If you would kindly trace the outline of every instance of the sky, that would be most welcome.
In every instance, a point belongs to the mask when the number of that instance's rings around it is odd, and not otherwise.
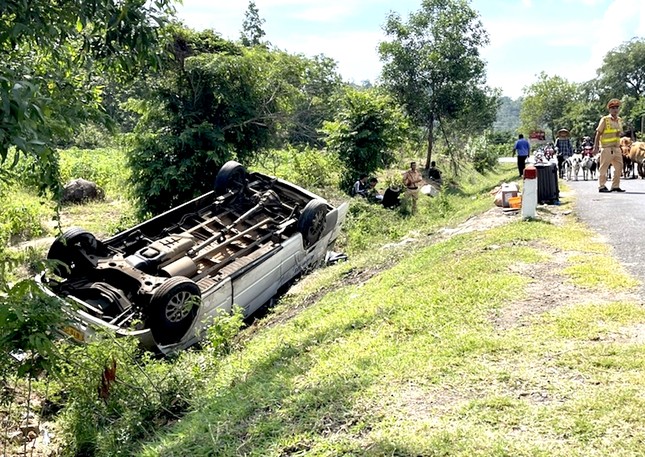
[[[645,38],[645,0],[470,0],[471,7],[478,12],[491,41],[480,52],[487,65],[487,85],[501,89],[503,94],[514,99],[523,95],[523,88],[537,81],[538,75],[543,72],[550,76],[560,76],[571,82],[583,82],[594,78],[607,52],[635,37]],[[377,50],[379,42],[387,40],[382,28],[389,13],[396,12],[406,21],[409,14],[421,8],[421,0],[254,0],[264,22],[265,39],[273,46],[288,52],[302,54],[309,57],[322,54],[335,60],[339,72],[345,81],[359,84],[364,81],[377,82],[382,67]],[[245,13],[249,4],[247,0],[183,0],[183,5],[177,5],[178,16],[188,26],[196,30],[213,29],[225,39],[239,40]]]

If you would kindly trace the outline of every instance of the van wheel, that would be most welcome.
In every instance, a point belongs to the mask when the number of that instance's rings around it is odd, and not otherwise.
[[[316,243],[321,237],[326,225],[326,216],[328,209],[325,201],[319,199],[315,199],[307,203],[298,220],[298,231],[302,234],[304,247],[307,248]]]
[[[185,277],[177,276],[167,280],[155,290],[150,301],[149,313],[149,326],[155,339],[159,344],[164,345],[178,342],[188,331],[196,317],[201,297],[200,289],[195,282]]]
[[[246,170],[242,165],[235,161],[228,161],[220,169],[216,177],[214,188],[217,196],[223,195],[229,192],[232,192],[237,195],[243,192],[246,186]]]
[[[90,255],[96,255],[99,250],[99,243],[95,236],[81,228],[73,227],[66,231],[52,243],[47,255],[47,260],[55,260],[62,263],[54,266],[53,271],[56,275],[65,278],[73,275],[77,271],[85,270],[93,267],[92,262],[85,256]]]

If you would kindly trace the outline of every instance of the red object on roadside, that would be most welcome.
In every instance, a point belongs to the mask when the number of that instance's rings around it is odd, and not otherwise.
[[[524,170],[523,174],[523,178],[526,179],[536,179],[537,177],[537,171],[535,167],[531,165],[528,165]]]

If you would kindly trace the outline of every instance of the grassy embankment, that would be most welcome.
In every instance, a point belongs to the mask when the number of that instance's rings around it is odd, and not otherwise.
[[[302,282],[265,323],[257,327],[211,374],[208,386],[193,399],[193,411],[146,446],[138,455],[254,455],[258,456],[417,455],[542,455],[547,456],[638,455],[645,437],[645,363],[642,357],[645,311],[632,293],[637,285],[612,259],[609,249],[572,217],[554,214],[565,210],[566,206],[541,212],[541,221],[523,222],[517,219],[505,225],[436,241],[428,218],[410,218],[410,228],[417,225],[416,241],[393,249],[379,250],[376,246],[345,264],[319,271]],[[475,213],[490,203],[490,197],[471,197],[467,190],[460,197],[448,196],[454,212]],[[350,280],[393,259],[398,263],[359,282]],[[540,296],[560,292],[546,303]]]
[[[344,237],[337,246],[350,254],[349,262],[317,271],[303,279],[269,316],[243,332],[225,358],[206,352],[187,352],[178,359],[182,389],[171,403],[188,401],[190,412],[172,425],[137,424],[136,391],[126,396],[128,385],[116,386],[124,392],[123,419],[109,418],[99,421],[101,428],[89,430],[87,405],[83,411],[64,413],[62,426],[70,440],[91,439],[94,455],[295,455],[637,455],[645,433],[645,403],[641,394],[645,367],[639,355],[644,346],[640,331],[645,313],[630,291],[637,285],[611,259],[609,250],[571,216],[552,216],[543,211],[541,221],[523,222],[514,219],[499,227],[494,222],[507,217],[499,213],[482,221],[483,230],[449,236],[440,228],[454,225],[491,207],[490,187],[515,175],[510,167],[494,175],[461,175],[460,186],[435,199],[422,200],[419,214],[410,218],[354,201]],[[160,373],[173,368],[148,365]],[[146,433],[127,436],[138,428]],[[388,242],[402,243],[381,249]],[[120,401],[115,389],[114,402]]]

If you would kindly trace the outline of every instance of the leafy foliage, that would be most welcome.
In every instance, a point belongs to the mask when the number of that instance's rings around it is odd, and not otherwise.
[[[552,137],[559,128],[570,128],[566,123],[566,116],[568,108],[577,98],[577,85],[557,76],[550,77],[543,71],[539,76],[538,81],[525,88],[524,101],[522,106],[521,115],[522,131],[529,131],[546,128],[551,130]]]
[[[12,145],[25,155],[36,157],[41,164],[41,189],[49,188],[59,192],[56,162],[53,146],[57,138],[67,138],[86,120],[100,117],[100,87],[94,82],[97,75],[130,72],[138,65],[156,65],[157,59],[153,47],[158,35],[159,27],[173,11],[170,0],[161,0],[145,4],[139,0],[107,1],[64,0],[57,2],[3,2],[0,23],[0,60],[6,63],[0,69],[0,162],[4,162]]]
[[[58,351],[54,342],[55,333],[61,329],[67,318],[60,311],[59,301],[44,294],[33,280],[23,280],[11,285],[3,282],[4,272],[0,272],[0,292],[1,296],[0,317],[0,355],[0,385],[6,384],[7,380],[15,375],[20,377],[40,375],[43,371],[51,372],[59,359]],[[0,267],[3,269],[11,266],[3,259]]]
[[[435,122],[457,118],[467,111],[478,120],[482,114],[487,113],[482,119],[484,123],[489,122],[486,117],[494,118],[497,107],[495,102],[488,102],[488,89],[482,86],[485,80],[485,64],[479,54],[479,48],[488,43],[488,37],[476,11],[471,8],[467,0],[424,0],[419,11],[410,14],[408,21],[404,22],[396,12],[390,14],[384,27],[386,35],[392,40],[380,43],[379,51],[384,64],[382,77],[385,84],[396,96],[416,124],[427,129],[427,151],[426,168],[430,167],[434,137]]]
[[[327,134],[327,143],[329,150],[336,153],[344,165],[344,170],[340,181],[341,188],[349,192],[353,183],[360,175],[369,175],[394,163],[395,159],[393,152],[393,147],[402,141],[407,125],[400,111],[396,107],[390,97],[373,90],[363,90],[347,89],[341,102],[343,106],[334,121],[325,123],[324,130]]]
[[[309,60],[278,51],[271,51],[262,47],[244,48],[232,45],[211,33],[194,34],[186,30],[177,30],[173,45],[175,60],[165,73],[156,78],[152,100],[130,105],[139,109],[142,116],[137,128],[138,134],[129,161],[133,171],[134,189],[142,213],[158,213],[211,189],[218,169],[226,161],[233,158],[246,164],[268,147],[281,144],[288,136],[303,135],[319,127],[331,104],[325,101],[335,89],[336,80],[328,61]],[[308,105],[314,106],[307,112],[301,108]],[[307,128],[300,128],[301,122],[309,123]],[[320,101],[311,104],[312,98]]]
[[[257,157],[255,161],[255,166],[268,174],[280,177],[303,187],[311,189],[320,189],[338,186],[339,175],[338,171],[343,167],[337,155],[330,152],[309,147],[299,148],[290,147],[282,150],[271,150]]]
[[[475,170],[480,173],[484,173],[493,169],[497,166],[499,157],[508,154],[508,151],[512,150],[512,145],[506,144],[496,144],[487,137],[485,136],[471,139],[466,146],[466,149]]]
[[[637,99],[645,97],[645,38],[634,38],[622,44],[618,47],[608,52],[603,59],[603,63],[598,72],[600,86],[606,88],[602,99],[615,97],[629,96]]]

